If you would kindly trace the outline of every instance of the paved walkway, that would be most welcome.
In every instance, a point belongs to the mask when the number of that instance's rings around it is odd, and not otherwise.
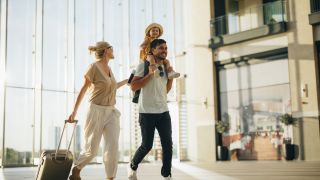
[[[206,163],[174,163],[172,172],[174,180],[252,180],[316,180],[320,180],[320,162],[303,162],[295,161],[291,162],[285,161],[242,161],[238,162],[228,162]],[[36,173],[36,167],[32,168],[10,168],[0,169],[0,180],[35,180],[34,174]],[[151,164],[142,164],[138,170],[138,176],[139,180],[161,180],[160,172],[161,164],[157,163]],[[82,172],[82,180],[103,180],[105,176],[103,165],[88,165]],[[126,180],[126,164],[119,164],[117,179],[120,180]]]

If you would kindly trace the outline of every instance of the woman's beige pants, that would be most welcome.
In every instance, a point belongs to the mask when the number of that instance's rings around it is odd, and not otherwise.
[[[84,128],[85,134],[85,145],[81,153],[79,159],[75,163],[77,168],[81,169],[93,159],[97,155],[102,135],[104,136],[104,150],[103,159],[105,166],[105,170],[108,178],[112,177],[116,177],[118,160],[118,145],[120,126],[119,118],[121,113],[113,106],[102,106],[91,104],[88,111],[87,117]]]

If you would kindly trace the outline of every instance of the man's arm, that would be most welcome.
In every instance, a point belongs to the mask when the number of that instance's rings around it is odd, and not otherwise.
[[[138,90],[145,86],[147,84],[154,74],[155,69],[156,71],[156,66],[154,66],[150,65],[149,68],[148,74],[143,77],[134,76],[131,82],[131,90],[134,91]]]
[[[148,83],[152,76],[151,73],[147,74],[146,76],[142,77],[134,76],[131,82],[131,90],[134,91],[135,91],[142,88],[143,87]]]

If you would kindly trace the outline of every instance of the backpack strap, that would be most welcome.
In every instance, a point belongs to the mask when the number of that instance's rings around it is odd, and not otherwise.
[[[140,88],[139,90],[135,91],[133,96],[132,101],[134,103],[138,103],[139,97],[141,90]],[[150,61],[149,63],[146,59],[144,62],[144,76],[145,76],[149,73],[149,69]]]

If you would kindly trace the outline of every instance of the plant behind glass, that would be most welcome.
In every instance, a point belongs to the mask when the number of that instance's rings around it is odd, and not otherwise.
[[[230,117],[228,113],[224,113],[223,116],[223,120],[221,120],[217,122],[216,123],[216,129],[218,133],[222,134],[228,131],[230,127],[229,121],[230,119]]]
[[[280,116],[279,117],[279,121],[285,125],[287,130],[287,136],[288,137],[284,138],[285,142],[285,144],[289,143],[290,145],[291,141],[291,137],[289,137],[289,126],[291,125],[295,126],[293,125],[296,125],[297,121],[297,118],[295,118],[290,114],[286,113]]]

